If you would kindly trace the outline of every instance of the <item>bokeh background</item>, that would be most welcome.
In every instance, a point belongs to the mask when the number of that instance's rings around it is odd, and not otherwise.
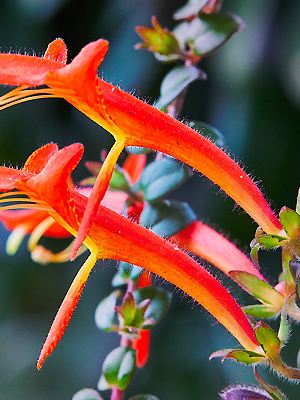
[[[294,208],[299,183],[300,69],[300,2],[281,0],[224,0],[224,8],[241,16],[246,21],[247,29],[230,40],[220,52],[202,64],[209,77],[208,82],[195,82],[189,90],[182,116],[191,119],[203,120],[216,126],[224,135],[227,147],[256,179],[277,211],[284,205]],[[58,400],[71,399],[73,393],[84,387],[96,387],[104,357],[119,342],[117,335],[99,332],[95,326],[93,316],[97,303],[110,292],[110,281],[115,271],[115,266],[99,262],[90,279],[79,306],[61,344],[40,373],[35,370],[36,358],[57,309],[82,259],[71,264],[40,266],[32,262],[24,245],[16,256],[9,258],[4,252],[7,233],[1,226],[0,311],[0,400]],[[157,15],[163,25],[173,26],[171,15],[185,1],[181,0],[88,0],[2,0],[0,6],[0,45],[2,51],[33,51],[42,54],[48,42],[57,37],[64,37],[69,49],[70,59],[89,41],[102,37],[110,40],[110,51],[103,64],[104,78],[153,101],[159,94],[160,82],[169,67],[158,63],[150,53],[134,51],[133,46],[138,40],[133,28],[140,23],[149,25],[150,15]],[[209,354],[219,348],[235,346],[235,341],[211,317],[182,293],[170,286],[174,295],[170,312],[153,332],[152,352],[149,363],[145,369],[138,372],[128,394],[144,392],[156,394],[161,400],[218,399],[218,390],[231,383],[253,383],[252,370],[229,362],[222,365],[217,361],[208,362]],[[80,140],[86,147],[85,160],[98,159],[101,148],[108,148],[112,143],[111,136],[61,100],[47,100],[25,104],[0,113],[0,160],[13,165],[21,165],[32,150],[49,141],[55,141],[61,146]],[[202,219],[230,237],[246,251],[256,227],[246,214],[234,209],[234,203],[198,174],[177,193],[178,198],[188,200]],[[280,268],[280,261],[276,253],[262,256],[263,270],[273,283]],[[299,327],[295,331],[285,352],[286,359],[295,366],[299,342]],[[281,386],[292,399],[299,398],[299,388],[280,382]],[[247,300],[233,284],[227,281],[226,285],[237,293],[238,299],[245,304]],[[276,378],[265,372],[271,382],[276,382]],[[83,169],[78,173],[78,178],[84,175]],[[156,284],[167,286],[158,279]]]

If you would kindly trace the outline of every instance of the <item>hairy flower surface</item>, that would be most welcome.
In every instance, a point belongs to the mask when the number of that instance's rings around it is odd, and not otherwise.
[[[0,98],[0,109],[29,100],[48,97],[60,97],[65,99],[78,109],[113,135],[116,141],[104,163],[96,181],[82,220],[75,244],[74,255],[90,229],[96,210],[106,191],[116,162],[124,146],[142,146],[163,152],[172,156],[196,169],[218,185],[252,217],[267,233],[278,234],[282,229],[281,224],[256,185],[235,161],[210,141],[184,124],[103,80],[98,77],[98,68],[104,58],[108,48],[108,42],[101,39],[86,45],[70,64],[66,65],[66,46],[60,38],[49,44],[44,57],[39,57],[15,54],[0,54],[0,83],[21,86]],[[26,86],[46,85],[50,88],[36,89],[26,89]]]
[[[38,369],[54,349],[62,336],[78,302],[88,277],[97,259],[111,259],[120,260],[138,265],[176,285],[192,297],[211,313],[228,331],[234,335],[244,348],[253,351],[263,353],[256,339],[253,329],[242,310],[225,288],[200,265],[187,255],[172,244],[146,229],[105,207],[100,205],[84,243],[91,253],[77,274],[55,318],[41,353],[38,363]],[[70,179],[70,175],[81,159],[83,152],[83,146],[77,143],[59,150],[55,144],[49,144],[39,149],[30,156],[21,170],[4,167],[0,167],[0,190],[5,193],[1,195],[1,203],[9,203],[1,209],[25,209],[46,211],[53,219],[61,225],[76,238],[89,199],[77,190]]]

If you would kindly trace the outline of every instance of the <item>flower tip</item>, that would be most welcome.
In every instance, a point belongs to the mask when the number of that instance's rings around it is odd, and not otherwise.
[[[63,39],[59,38],[57,38],[49,44],[46,51],[44,55],[44,58],[61,63],[66,64],[67,60],[67,48]]]

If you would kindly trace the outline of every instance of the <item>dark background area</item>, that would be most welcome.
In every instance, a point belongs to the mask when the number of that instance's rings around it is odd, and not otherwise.
[[[256,179],[277,212],[284,205],[294,208],[299,184],[300,68],[300,2],[280,0],[224,0],[224,8],[241,16],[246,21],[247,29],[230,40],[217,54],[202,64],[209,77],[208,82],[197,82],[190,88],[182,114],[184,118],[202,120],[214,125],[224,134],[227,147]],[[93,316],[97,303],[110,292],[110,282],[116,267],[100,261],[92,274],[78,308],[62,341],[41,372],[36,371],[35,362],[44,339],[57,309],[82,260],[67,264],[41,266],[32,262],[24,245],[15,257],[8,258],[4,251],[7,232],[1,227],[0,310],[0,400],[58,400],[71,399],[73,393],[84,387],[96,387],[104,357],[118,342],[118,335],[99,332],[95,326]],[[0,51],[35,51],[41,55],[50,41],[57,37],[65,38],[71,60],[87,42],[103,37],[110,41],[110,50],[101,69],[106,79],[129,91],[134,89],[139,96],[153,100],[158,97],[160,83],[169,66],[159,64],[150,53],[133,50],[133,46],[139,40],[133,29],[138,24],[149,25],[151,15],[157,15],[163,25],[173,26],[171,15],[185,1],[133,0],[96,1],[64,0],[2,0],[0,6]],[[147,367],[138,372],[128,394],[144,392],[156,394],[161,400],[218,399],[218,390],[231,383],[254,383],[251,369],[230,362],[208,361],[208,355],[217,349],[235,346],[235,340],[202,309],[177,290],[170,288],[174,293],[171,310],[153,332],[152,353]],[[33,150],[49,141],[55,141],[61,146],[80,140],[86,147],[85,160],[98,159],[100,149],[112,145],[112,137],[62,100],[47,100],[23,104],[0,113],[0,161],[20,166]],[[234,209],[233,201],[218,193],[218,189],[197,174],[176,195],[190,202],[200,218],[227,235],[246,251],[257,227],[246,214]],[[274,283],[280,268],[279,254],[263,255],[262,264],[265,275]],[[299,326],[291,337],[291,342],[284,353],[287,361],[294,365],[299,344]],[[299,388],[277,380],[266,372],[270,381],[278,383],[293,400],[299,397]],[[236,291],[240,302],[245,303],[242,293],[230,282],[226,281],[227,287]],[[157,284],[167,286],[158,279]]]

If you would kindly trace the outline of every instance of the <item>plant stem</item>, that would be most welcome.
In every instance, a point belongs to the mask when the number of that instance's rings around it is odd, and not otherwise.
[[[111,396],[111,400],[123,400],[124,398],[124,391],[123,391],[117,387],[115,385],[112,389]]]

